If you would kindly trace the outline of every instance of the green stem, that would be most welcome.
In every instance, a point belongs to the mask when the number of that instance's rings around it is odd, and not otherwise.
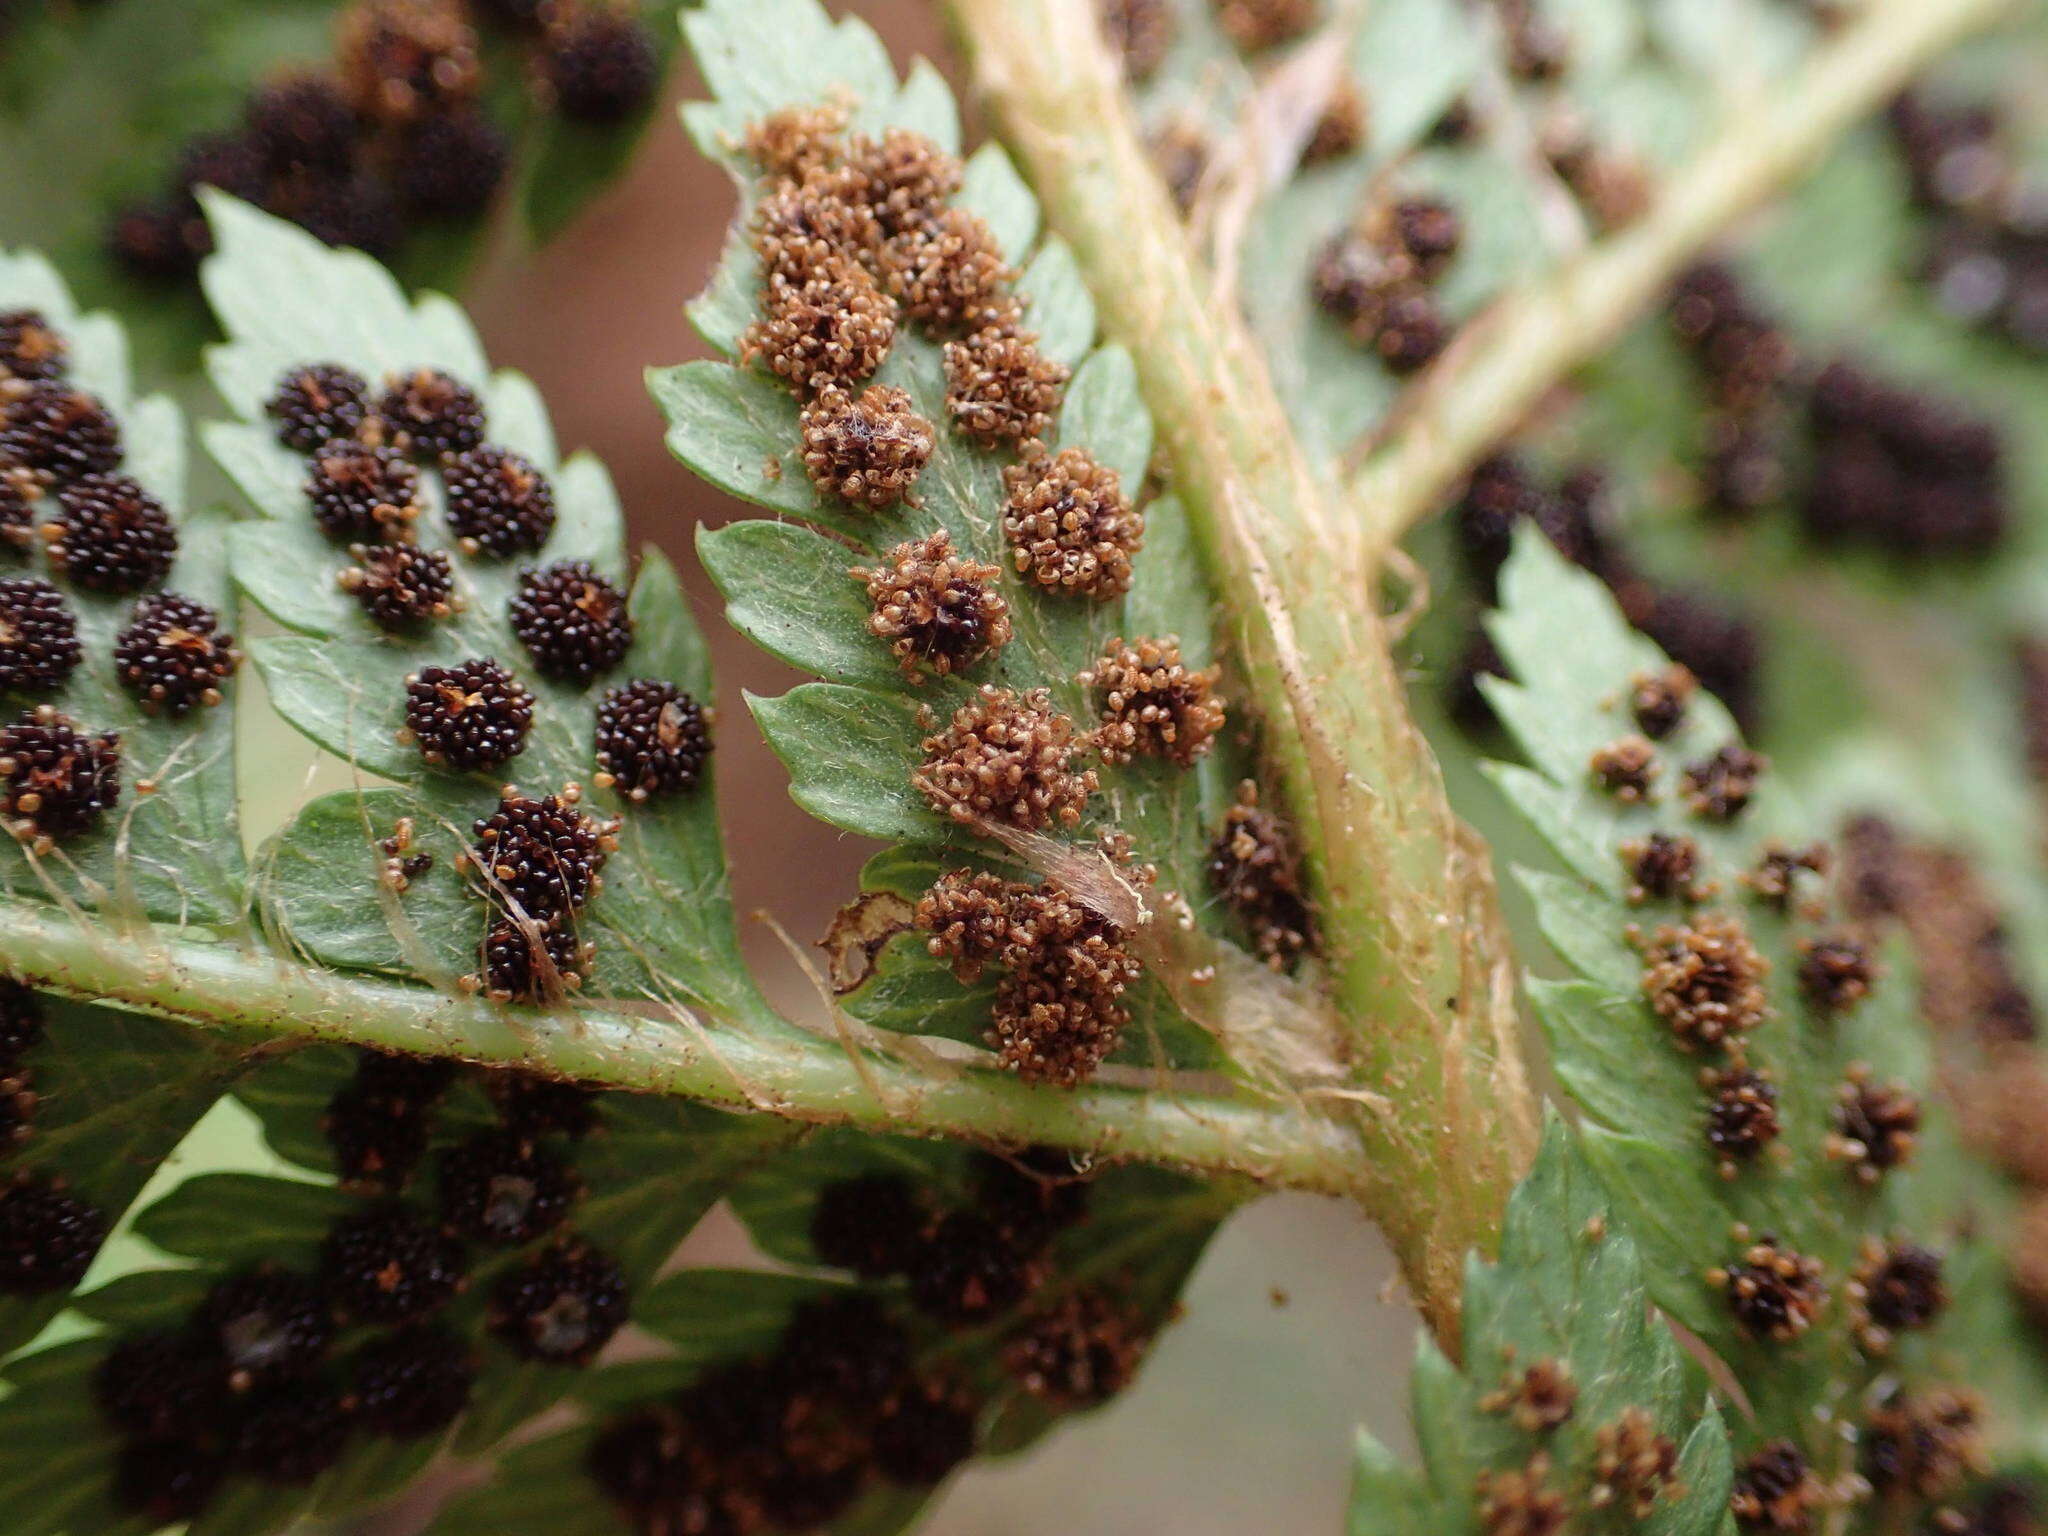
[[[1451,1348],[1467,1252],[1492,1249],[1506,1194],[1534,1148],[1535,1111],[1521,1068],[1510,968],[1486,852],[1451,815],[1434,759],[1412,724],[1384,626],[1367,601],[1366,570],[1347,554],[1346,516],[1302,452],[1234,302],[1198,265],[1146,151],[1090,0],[949,0],[982,87],[1034,182],[1052,223],[1075,249],[1111,337],[1131,349],[1181,495],[1228,608],[1235,647],[1276,774],[1315,874],[1334,1001],[1343,1024],[1344,1059],[1327,1064],[1359,1097],[1367,1166],[1358,1197],[1387,1232],[1423,1314]]]
[[[1505,438],[1558,380],[1609,345],[1620,331],[1665,292],[1675,274],[1740,219],[1805,173],[1846,129],[1899,91],[1934,55],[2011,9],[2011,0],[1874,0],[1794,74],[1756,99],[1744,99],[1703,151],[1664,185],[1642,220],[1480,315],[1442,365],[1420,380],[1393,436],[1363,460],[1346,486],[1375,550],[1384,550],[1437,507],[1471,464]]]
[[[323,1039],[508,1066],[820,1124],[1013,1146],[1047,1144],[1114,1160],[1143,1160],[1205,1173],[1233,1173],[1293,1188],[1344,1194],[1357,1176],[1358,1142],[1344,1125],[1302,1108],[1231,1096],[1093,1085],[1072,1092],[1044,1091],[997,1072],[967,1069],[950,1076],[870,1050],[859,1052],[795,1029],[768,1012],[724,1025],[593,1008],[547,1016],[360,974],[343,974],[301,966],[260,951],[187,940],[158,931],[83,927],[62,915],[15,902],[0,904],[0,949],[12,974],[37,988],[128,1007],[202,1027],[298,1041]]]

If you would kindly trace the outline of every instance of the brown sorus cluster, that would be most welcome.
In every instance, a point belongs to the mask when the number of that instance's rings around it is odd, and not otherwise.
[[[839,1520],[877,1478],[917,1488],[934,1485],[974,1452],[979,1404],[950,1380],[917,1370],[910,1334],[874,1298],[844,1291],[806,1302],[791,1318],[773,1350],[713,1366],[683,1393],[632,1409],[598,1433],[585,1464],[591,1478],[636,1530],[717,1534],[768,1528],[793,1531],[823,1528]]]
[[[1235,46],[1245,53],[1262,52],[1304,36],[1319,20],[1318,0],[1214,0],[1217,21]]]
[[[993,585],[1001,576],[1000,568],[957,556],[948,532],[941,530],[924,538],[899,544],[887,553],[885,566],[851,568],[849,575],[865,582],[872,607],[868,630],[889,645],[907,679],[919,682],[927,672],[941,677],[964,671],[1008,643],[1013,633],[1007,603]]]
[[[1487,1471],[1480,1473],[1475,1491],[1483,1536],[1561,1536],[1569,1524],[1570,1512],[1566,1497],[1548,1484],[1552,1465],[1547,1454],[1538,1453],[1521,1469],[1501,1472]]]
[[[554,1365],[587,1365],[630,1316],[630,1299],[623,1270],[613,1258],[586,1244],[571,1242],[555,1245],[507,1273],[492,1291],[487,1317],[489,1331],[517,1355]]]
[[[1299,849],[1284,823],[1260,807],[1257,783],[1247,780],[1240,783],[1236,803],[1228,811],[1212,845],[1206,867],[1210,886],[1248,928],[1255,952],[1273,969],[1285,969],[1316,946],[1316,924],[1308,899]]]
[[[0,731],[0,816],[5,816],[9,833],[42,851],[92,830],[117,801],[120,789],[121,763],[119,733],[110,731],[89,735],[49,705],[26,712]]]
[[[1803,1452],[1793,1442],[1779,1439],[1762,1446],[1737,1469],[1729,1506],[1739,1528],[1745,1532],[1773,1532],[1799,1536],[1812,1530],[1815,1517],[1826,1498],[1826,1489],[1815,1476]]]
[[[617,821],[603,821],[582,811],[573,788],[560,794],[531,798],[506,785],[494,813],[473,822],[474,841],[465,858],[488,896],[499,905],[516,902],[525,915],[545,918],[565,915],[582,906],[602,888],[601,869],[616,845]]]
[[[56,587],[38,576],[0,579],[0,687],[11,692],[48,692],[63,686],[82,656],[75,618]]]
[[[1732,269],[1717,262],[1702,262],[1683,274],[1675,287],[1669,311],[1672,328],[1705,383],[1712,410],[1706,425],[1707,452],[1702,476],[1711,509],[1727,517],[1746,517],[1784,496],[1790,477],[1788,458],[1792,428],[1791,394],[1799,361],[1791,340],[1773,317],[1757,304]]]
[[[1626,840],[1618,850],[1632,881],[1626,897],[1632,905],[1652,900],[1679,900],[1689,902],[1702,899],[1704,893],[1696,883],[1702,860],[1698,844],[1690,837],[1653,832],[1643,838]]]
[[[1114,1048],[1129,1017],[1120,999],[1141,973],[1139,964],[1127,949],[1123,931],[1056,885],[1024,886],[989,873],[960,870],[945,875],[918,903],[915,920],[934,956],[949,960],[961,981],[972,982],[990,962],[1003,966],[990,1035],[1004,1065],[1030,1080],[1072,1084],[1086,1078]]]
[[[617,786],[628,799],[639,804],[657,796],[685,792],[698,784],[712,751],[707,713],[691,695],[677,685],[655,679],[638,679],[607,691],[598,707],[595,749],[598,783],[604,787]]]
[[[95,591],[118,593],[136,592],[163,579],[170,571],[178,549],[178,533],[162,503],[127,475],[94,473],[81,476],[58,490],[56,518],[41,529],[53,567],[75,585]]]
[[[1040,455],[1005,468],[1003,527],[1017,572],[1041,588],[1084,595],[1099,601],[1111,600],[1130,590],[1133,557],[1143,545],[1144,520],[1122,491],[1119,472],[1098,462],[1083,448],[1067,448],[1054,455]]]
[[[1398,373],[1411,373],[1434,359],[1449,339],[1450,328],[1432,289],[1449,267],[1462,243],[1462,221],[1454,209],[1435,198],[1415,196],[1375,206],[1358,223],[1338,233],[1323,250],[1310,274],[1311,293],[1319,307],[1360,345],[1375,349],[1389,368]]]
[[[1855,1317],[1855,1332],[1860,1343],[1871,1354],[1884,1354],[1897,1334],[1929,1327],[1947,1309],[1950,1298],[1944,1279],[1944,1260],[1940,1254],[1911,1242],[1896,1241],[1884,1244],[1866,1242],[1862,1263],[1848,1283],[1847,1292]]]
[[[324,443],[308,462],[309,474],[304,486],[316,522],[329,537],[339,540],[374,542],[407,542],[420,511],[418,472],[394,447],[377,446],[355,439],[335,439]]]
[[[545,1144],[517,1130],[501,1127],[477,1133],[441,1154],[437,1171],[438,1214],[448,1229],[471,1241],[499,1247],[519,1247],[561,1226],[583,1189],[575,1171]]]
[[[1994,422],[1978,415],[1961,401],[1894,384],[1846,361],[1836,361],[1815,377],[1807,401],[1807,419],[1814,439],[1815,461],[1799,511],[1810,538],[1828,545],[1866,545],[1911,561],[1939,555],[1973,556],[1988,553],[2002,543],[2012,522],[2004,440]]]
[[[524,456],[504,448],[482,445],[448,456],[442,464],[449,527],[465,553],[472,556],[482,553],[499,558],[538,551],[546,542],[558,520],[553,488],[546,475]]]
[[[905,1273],[914,1261],[927,1218],[915,1188],[898,1174],[875,1174],[844,1180],[824,1188],[814,1204],[808,1232],[817,1260],[827,1266],[849,1270],[864,1280],[878,1280]]]
[[[330,1298],[346,1315],[365,1323],[394,1324],[417,1320],[445,1305],[466,1283],[466,1258],[461,1244],[398,1203],[389,1203],[370,1207],[342,1219],[327,1234],[321,1248],[320,1273]]]
[[[1862,1184],[1875,1185],[1885,1173],[1909,1160],[1915,1147],[1921,1118],[1920,1098],[1902,1083],[1878,1083],[1867,1066],[1854,1066],[1838,1092],[1834,1118],[1834,1128],[1827,1141],[1828,1155],[1847,1164]]]
[[[910,318],[932,331],[952,333],[1016,325],[1022,310],[1010,288],[1020,274],[1006,262],[984,220],[963,208],[947,207],[924,223],[912,238],[896,237],[885,242],[878,262],[884,288]]]
[[[360,1055],[355,1076],[329,1099],[320,1126],[334,1154],[337,1172],[344,1188],[396,1191],[405,1185],[426,1149],[434,1111],[453,1080],[452,1064],[366,1051]]]
[[[1684,769],[1682,776],[1682,793],[1695,815],[1717,822],[1730,822],[1748,807],[1760,777],[1769,765],[1763,756],[1737,744],[1723,747],[1709,757]]]
[[[281,444],[301,453],[311,454],[330,441],[359,437],[371,413],[370,389],[366,379],[340,364],[324,363],[293,370],[282,378],[265,406]]]
[[[83,1277],[104,1240],[109,1226],[103,1213],[68,1193],[60,1180],[22,1174],[0,1190],[0,1295],[22,1296],[67,1291]]]
[[[1719,605],[1697,586],[1663,586],[1640,572],[1616,540],[1606,508],[1605,480],[1595,467],[1582,467],[1549,484],[1517,453],[1506,451],[1491,455],[1475,466],[1457,506],[1454,526],[1460,560],[1482,597],[1497,597],[1499,571],[1510,554],[1517,525],[1532,521],[1566,559],[1596,575],[1612,592],[1628,621],[1683,665],[1741,721],[1754,716],[1760,645],[1754,629],[1737,613]]]
[[[445,0],[364,0],[343,14],[335,56],[342,84],[356,111],[370,120],[408,120],[473,99],[482,81],[476,38],[459,5]]]
[[[1302,152],[1302,165],[1314,165],[1351,155],[1364,146],[1368,125],[1368,111],[1365,96],[1349,77],[1339,80],[1318,117]]]
[[[59,379],[27,383],[9,381],[0,396],[0,465],[32,486],[46,487],[83,476],[110,474],[120,466],[123,454],[120,427],[98,398]]]
[[[1737,918],[1723,913],[1708,913],[1689,925],[1660,927],[1646,955],[1642,986],[1655,1011],[1666,1021],[1681,1049],[1716,1048],[1739,1040],[1769,1016],[1769,1002],[1762,983],[1770,966]]]
[[[1625,803],[1640,803],[1652,798],[1655,781],[1661,768],[1655,749],[1649,741],[1640,736],[1630,734],[1595,750],[1589,761],[1589,770],[1599,786]]]
[[[1225,723],[1225,707],[1212,696],[1221,668],[1191,671],[1183,664],[1177,635],[1157,639],[1141,638],[1129,644],[1115,638],[1102,659],[1076,679],[1082,686],[1092,688],[1099,698],[1101,723],[1096,732],[1097,750],[1105,762],[1122,763],[1141,755],[1162,758],[1186,769],[1208,752]]]
[[[1718,1170],[1724,1178],[1735,1178],[1743,1164],[1752,1162],[1776,1142],[1782,1130],[1778,1108],[1779,1090],[1767,1074],[1741,1066],[1703,1071],[1702,1086],[1710,1096],[1704,1135],[1717,1160]]]
[[[1750,1338],[1774,1343],[1793,1342],[1809,1331],[1830,1295],[1819,1261],[1784,1247],[1769,1233],[1751,1243],[1738,1227],[1738,1238],[1745,1244],[1738,1260],[1708,1272],[1708,1282],[1722,1292],[1737,1324]]]
[[[1982,1427],[1983,1404],[1974,1394],[1944,1387],[1916,1394],[1900,1393],[1872,1412],[1862,1431],[1859,1469],[1879,1497],[1939,1501],[1960,1493],[1966,1482],[1986,1471],[1988,1462]]]
[[[1678,1447],[1670,1437],[1658,1432],[1650,1414],[1639,1406],[1629,1406],[1613,1421],[1597,1429],[1591,1501],[1596,1508],[1616,1506],[1639,1520],[1648,1518],[1661,1498],[1675,1495],[1681,1488],[1678,1478]]]
[[[2032,1042],[2038,1030],[2035,1004],[2015,962],[2012,937],[2001,912],[1966,854],[1907,839],[1882,818],[1863,816],[1852,820],[1843,833],[1845,907],[1850,918],[1859,922],[1894,918],[1903,922],[1921,976],[1921,1010],[1940,1031],[1971,1037],[1993,1050],[2017,1042]]]
[[[40,310],[24,308],[0,312],[0,384],[41,382],[64,377],[69,367],[69,345],[65,338]]]
[[[1803,872],[1816,875],[1825,875],[1832,864],[1830,852],[1824,844],[1813,844],[1801,849],[1789,849],[1774,843],[1764,849],[1755,869],[1742,876],[1742,882],[1760,901],[1782,913],[1790,910],[1798,891],[1799,875]]]
[[[552,1002],[581,983],[592,946],[577,942],[573,926],[579,910],[601,887],[600,870],[616,843],[617,821],[604,822],[579,810],[580,791],[570,785],[559,795],[532,798],[507,785],[494,813],[473,823],[474,842],[464,858],[494,913],[482,945],[482,968],[473,982],[497,1000]]]
[[[800,419],[803,463],[819,492],[873,512],[887,510],[908,497],[936,447],[936,433],[931,423],[916,413],[907,392],[891,386],[870,385],[856,397],[836,384],[827,384],[804,406]]]
[[[355,563],[343,569],[335,578],[340,589],[355,597],[373,623],[388,631],[403,632],[446,618],[463,608],[463,601],[454,591],[453,565],[446,553],[403,543],[357,544],[349,549]]]
[[[543,676],[581,686],[618,665],[632,645],[634,629],[625,592],[585,561],[574,559],[520,572],[518,592],[509,608],[510,625]]]
[[[594,953],[594,945],[581,940],[566,922],[543,922],[506,916],[492,920],[479,947],[479,970],[464,980],[495,1001],[551,1004],[559,1001],[564,992],[580,987]]]
[[[1546,1357],[1518,1372],[1510,1371],[1504,1378],[1500,1387],[1482,1397],[1478,1405],[1483,1412],[1505,1414],[1523,1431],[1534,1434],[1546,1433],[1570,1420],[1577,1406],[1578,1388],[1565,1361]]]
[[[486,424],[483,405],[473,388],[439,369],[419,368],[392,379],[379,403],[378,416],[395,447],[429,460],[467,452],[483,445]]]
[[[988,326],[945,344],[943,361],[948,384],[947,409],[957,428],[975,442],[986,448],[1012,448],[1044,437],[1059,409],[1071,371],[1065,365],[1043,354],[1032,334],[1004,326]]]
[[[522,750],[533,720],[534,696],[492,657],[470,659],[451,667],[428,667],[406,677],[406,737],[417,745],[425,761],[462,772],[503,764]]]
[[[546,97],[565,118],[579,123],[616,124],[636,114],[650,102],[659,84],[661,63],[652,35],[637,17],[637,6],[619,6],[607,0],[572,0],[540,7],[541,39],[534,60],[534,74]]]
[[[219,616],[211,608],[176,594],[162,593],[143,598],[132,612],[129,625],[116,637],[114,657],[121,684],[140,701],[145,712],[181,716],[197,705],[217,706],[221,699],[220,687],[239,668],[242,658],[231,634],[219,630]]]
[[[372,1434],[399,1441],[419,1441],[444,1430],[467,1408],[478,1370],[468,1343],[444,1328],[414,1325],[375,1338],[355,1354],[349,1370],[349,1396],[354,1402],[357,1425]]]
[[[1004,1369],[1031,1395],[1063,1411],[1098,1406],[1120,1393],[1133,1380],[1149,1339],[1143,1320],[1106,1290],[1082,1286],[1066,1293],[1054,1304],[1033,1314],[1002,1349]]]
[[[1811,1005],[1826,1014],[1838,1014],[1852,1009],[1869,995],[1876,977],[1876,965],[1865,943],[1848,935],[1839,934],[1801,940],[1799,946],[1801,956],[1797,976],[1803,994]]]
[[[1134,81],[1144,81],[1157,71],[1170,51],[1178,33],[1178,17],[1171,0],[1097,0],[1105,36],[1121,58],[1126,76]]]
[[[895,305],[854,257],[832,249],[800,283],[772,273],[763,300],[763,317],[750,326],[741,342],[741,362],[760,361],[772,374],[803,395],[828,383],[856,386],[874,374],[893,343],[896,329]]]
[[[1032,831],[1076,825],[1098,782],[1095,770],[1073,771],[1072,760],[1085,746],[1072,720],[1054,707],[1048,690],[1038,689],[1022,694],[984,684],[974,700],[957,710],[946,728],[923,741],[924,762],[913,773],[913,784],[939,812],[969,826],[992,822]]]
[[[1697,679],[1683,665],[1673,664],[1660,673],[1639,673],[1631,680],[1629,702],[1631,713],[1641,734],[1652,741],[1662,741],[1674,734],[1684,722],[1693,695],[1697,690]]]
[[[849,125],[849,115],[843,104],[826,103],[821,105],[793,107],[777,111],[748,126],[742,137],[741,148],[765,174],[802,183],[815,171],[829,170],[841,156],[841,141]]]

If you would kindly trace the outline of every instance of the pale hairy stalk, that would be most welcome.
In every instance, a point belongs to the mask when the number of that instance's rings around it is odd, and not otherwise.
[[[1111,337],[1131,349],[1166,452],[1220,592],[1275,779],[1313,864],[1348,1077],[1366,1150],[1354,1194],[1387,1232],[1413,1293],[1438,1336],[1452,1347],[1465,1255],[1492,1247],[1506,1193],[1534,1148],[1534,1104],[1522,1070],[1507,948],[1500,931],[1488,855],[1450,813],[1435,762],[1407,716],[1400,678],[1362,568],[1344,557],[1347,514],[1301,452],[1254,343],[1230,305],[1218,305],[1147,154],[1090,0],[949,0],[982,88],[1037,188],[1053,226],[1074,246]]]
[[[12,975],[41,989],[128,1007],[199,1027],[295,1041],[326,1040],[510,1066],[625,1089],[665,1094],[812,1123],[1014,1146],[1042,1144],[1116,1160],[1139,1160],[1327,1193],[1347,1193],[1359,1155],[1358,1141],[1342,1124],[1307,1111],[1246,1096],[1154,1086],[1088,1085],[1071,1092],[1035,1088],[1003,1073],[963,1070],[948,1075],[879,1051],[859,1052],[788,1025],[751,996],[741,1017],[715,1021],[669,1006],[642,1013],[596,1007],[540,1014],[361,974],[344,975],[228,944],[195,941],[145,927],[120,930],[20,902],[0,903],[0,950]]]
[[[1364,523],[1370,558],[1438,507],[1470,465],[1506,436],[1557,380],[1607,347],[1636,316],[1659,299],[1677,273],[1737,221],[1807,171],[1845,129],[1886,101],[1943,49],[2012,9],[2012,0],[1871,0],[1789,78],[1729,104],[1727,122],[1693,161],[1668,179],[1641,220],[1525,288],[1513,291],[1474,321],[1440,366],[1421,377],[1388,440],[1373,447],[1348,480],[1349,500]]]

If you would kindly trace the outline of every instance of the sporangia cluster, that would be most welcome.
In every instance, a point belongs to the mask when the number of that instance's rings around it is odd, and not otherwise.
[[[988,1038],[1002,1064],[1029,1081],[1072,1084],[1089,1076],[1114,1049],[1130,1016],[1123,997],[1142,972],[1122,929],[1055,884],[1024,885],[988,872],[961,869],[947,873],[918,901],[914,919],[933,956],[948,961],[962,982],[972,982],[992,963],[1002,969]]]
[[[578,123],[610,124],[639,115],[659,86],[660,59],[653,35],[638,18],[635,0],[544,0],[513,15],[500,5],[471,6],[463,0],[352,0],[337,22],[333,55],[321,65],[273,73],[249,91],[235,126],[194,135],[183,144],[160,192],[127,205],[110,222],[107,245],[129,272],[146,279],[189,282],[213,242],[195,193],[208,185],[291,221],[325,242],[391,258],[418,233],[478,221],[494,203],[510,165],[512,141],[487,102],[488,60],[518,48],[537,107]],[[480,13],[494,23],[498,38],[480,34],[473,19]]]
[[[67,1291],[81,1279],[105,1240],[109,1221],[100,1211],[72,1192],[59,1174],[15,1168],[0,1176],[0,1296],[23,1297]],[[45,1021],[36,994],[12,980],[0,977],[0,1127],[0,1166],[34,1154],[36,1127],[36,1049],[46,1037]]]
[[[1403,376],[1433,361],[1450,339],[1451,327],[1434,292],[1464,241],[1462,219],[1450,205],[1434,197],[1414,195],[1373,205],[1325,245],[1309,275],[1311,294],[1317,306],[1357,344],[1374,350],[1388,369]]]
[[[1613,528],[1603,473],[1584,465],[1548,484],[1520,454],[1505,449],[1482,460],[1471,473],[1453,509],[1453,529],[1459,561],[1478,597],[1491,604],[1519,522],[1532,521],[1567,559],[1597,576],[1610,590],[1630,623],[1652,639],[1678,666],[1662,675],[1629,680],[1633,732],[1661,745],[1678,727],[1677,721],[1696,687],[1712,692],[1744,726],[1753,723],[1757,712],[1760,638],[1748,620],[1696,585],[1664,584],[1639,569]],[[1491,723],[1491,710],[1475,687],[1476,676],[1502,674],[1501,662],[1483,633],[1475,632],[1462,659],[1448,680],[1452,705],[1460,721],[1477,730]]]
[[[1670,304],[1671,327],[1695,363],[1709,404],[1701,485],[1709,506],[1724,517],[1742,519],[1777,506],[1792,507],[1807,538],[1818,547],[1868,547],[1904,560],[1987,555],[2003,541],[2010,523],[2004,443],[1996,426],[1959,401],[1889,381],[1850,358],[1820,364],[1804,356],[1780,324],[1759,305],[1731,267],[1706,262],[1681,277]]]
[[[554,486],[530,457],[490,441],[488,406],[478,387],[427,366],[398,371],[376,385],[339,363],[317,362],[288,371],[265,407],[279,444],[289,449],[320,439],[307,460],[306,495],[314,522],[335,542],[349,540],[349,561],[336,580],[391,643],[415,642],[468,609],[451,553],[422,544],[426,469],[439,474],[448,535],[467,561],[504,561],[540,553],[560,521]],[[496,1001],[553,1003],[582,982],[593,948],[577,932],[577,915],[594,890],[617,825],[577,809],[581,788],[570,784],[557,794],[532,799],[507,788],[495,814],[478,820],[467,864],[489,906],[470,983]],[[432,766],[463,774],[501,768],[523,753],[541,702],[534,688],[495,655],[417,668],[405,678],[401,736]],[[505,620],[536,675],[582,689],[620,670],[637,634],[627,590],[586,559],[518,566]],[[680,685],[640,677],[607,688],[593,710],[592,782],[634,804],[689,790],[700,780],[711,750],[705,712]],[[431,865],[394,854],[393,888],[403,892]]]
[[[942,677],[967,670],[1008,643],[1013,633],[1008,603],[999,590],[1000,568],[959,556],[947,531],[941,530],[919,540],[906,541],[887,552],[885,565],[852,568],[849,574],[865,583],[872,608],[868,631],[888,644],[906,678],[915,682],[929,674]]]
[[[92,1377],[93,1397],[107,1433],[119,1442],[112,1493],[120,1507],[168,1524],[199,1518],[238,1482],[292,1487],[311,1483],[361,1442],[437,1440],[465,1410],[490,1351],[567,1366],[586,1364],[622,1324],[630,1307],[622,1270],[570,1227],[582,1186],[573,1166],[573,1141],[598,1127],[598,1107],[584,1090],[500,1071],[463,1073],[451,1062],[363,1051],[321,1122],[348,1199],[318,1241],[295,1259],[216,1273],[188,1315],[150,1329],[113,1334]],[[496,1106],[495,1124],[445,1141],[436,1123],[456,1092],[464,1094],[463,1120]],[[487,1291],[471,1286],[479,1250],[516,1250]],[[415,1192],[415,1173],[440,1141],[431,1191]]]
[[[1012,1158],[972,1157],[956,1194],[897,1172],[860,1174],[817,1190],[808,1228],[816,1262],[856,1275],[860,1286],[825,1285],[795,1306],[771,1349],[714,1360],[682,1391],[623,1410],[599,1428],[584,1465],[598,1487],[635,1531],[804,1531],[836,1521],[874,1484],[930,1488],[974,1453],[984,1431],[986,1383],[963,1370],[952,1341],[989,1340],[1006,1373],[1057,1411],[1093,1405],[1128,1384],[1149,1333],[1140,1316],[1111,1289],[1069,1281],[1061,1274],[1063,1239],[1087,1221],[1089,1188],[1064,1155],[1032,1150]]]

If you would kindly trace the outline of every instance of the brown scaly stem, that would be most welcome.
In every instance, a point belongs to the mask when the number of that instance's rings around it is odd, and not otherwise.
[[[1462,1268],[1469,1250],[1491,1251],[1506,1194],[1534,1149],[1535,1105],[1522,1070],[1510,968],[1486,852],[1450,812],[1435,761],[1411,722],[1383,623],[1360,594],[1371,590],[1343,509],[1301,452],[1251,336],[1193,258],[1176,213],[1151,165],[1089,0],[949,0],[983,90],[1037,188],[1053,226],[1074,246],[1112,338],[1130,347],[1181,494],[1219,588],[1268,755],[1313,866],[1345,1059],[1331,1065],[1363,1095],[1356,1109],[1365,1150],[1352,1191],[1388,1234],[1414,1295],[1438,1337],[1454,1348]]]

